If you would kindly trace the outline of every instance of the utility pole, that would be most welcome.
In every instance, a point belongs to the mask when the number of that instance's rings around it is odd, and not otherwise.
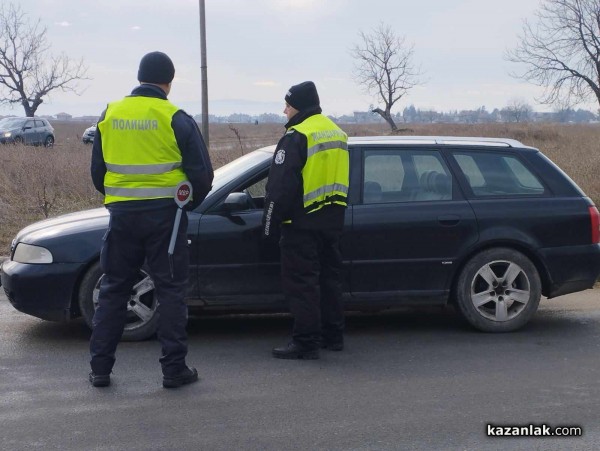
[[[205,0],[199,0],[200,28],[201,61],[201,73],[202,95],[202,134],[207,147],[209,149],[209,130],[208,107],[208,94],[207,71],[206,39],[205,10]]]

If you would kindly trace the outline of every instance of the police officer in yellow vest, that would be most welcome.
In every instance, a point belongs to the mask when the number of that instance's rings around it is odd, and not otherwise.
[[[294,321],[292,339],[286,346],[273,348],[273,357],[287,359],[319,359],[319,347],[341,352],[344,345],[343,337],[344,321],[341,286],[342,260],[340,250],[340,236],[343,228],[349,181],[349,159],[346,134],[322,113],[318,94],[314,82],[308,81],[291,87],[285,96],[286,106],[284,112],[287,116],[286,133],[280,140],[275,151],[269,174],[263,219],[263,234],[265,238],[280,238],[282,287]]]
[[[93,319],[93,330],[90,342],[91,364],[90,382],[97,387],[108,386],[115,359],[115,351],[124,329],[129,302],[134,285],[139,281],[140,268],[145,267],[152,277],[158,302],[158,336],[162,349],[161,362],[164,388],[173,388],[199,380],[197,370],[186,365],[187,345],[187,307],[184,301],[187,289],[189,257],[187,238],[187,215],[183,214],[178,228],[171,269],[168,257],[168,247],[176,216],[175,187],[186,179],[192,186],[193,198],[187,209],[198,207],[209,191],[214,176],[207,149],[194,119],[167,100],[175,70],[171,59],[163,52],[150,52],[141,59],[138,74],[139,85],[124,99],[109,104],[99,120],[92,150],[91,173],[94,187],[105,196],[105,205],[110,213],[109,229],[104,238],[100,261],[104,274],[99,293],[98,306]]]

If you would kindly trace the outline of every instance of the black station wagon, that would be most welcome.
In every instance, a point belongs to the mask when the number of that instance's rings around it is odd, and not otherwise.
[[[542,295],[550,298],[593,287],[600,274],[600,230],[598,210],[574,182],[538,150],[509,139],[430,137],[364,137],[350,139],[350,191],[342,248],[345,264],[344,285],[347,310],[379,310],[401,305],[443,305],[451,302],[470,324],[481,331],[502,332],[516,330],[532,319]],[[206,312],[255,312],[286,311],[280,285],[279,253],[276,245],[260,241],[265,186],[274,149],[273,145],[248,154],[217,170],[212,191],[197,209],[189,213],[188,239],[191,250],[188,306]],[[108,213],[102,208],[38,222],[20,231],[11,246],[11,257],[2,267],[1,282],[14,308],[44,319],[62,321],[81,316],[91,325],[102,274],[98,262],[102,237],[108,225]],[[157,319],[152,277],[142,270],[128,306],[128,321],[123,339],[143,339],[154,334]]]

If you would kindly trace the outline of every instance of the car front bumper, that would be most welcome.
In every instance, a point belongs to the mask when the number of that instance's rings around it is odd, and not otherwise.
[[[44,264],[24,264],[8,260],[2,264],[0,275],[1,284],[10,303],[19,311],[43,319],[53,321],[68,321],[71,317],[71,304],[74,298],[74,288],[82,267],[82,263]]]

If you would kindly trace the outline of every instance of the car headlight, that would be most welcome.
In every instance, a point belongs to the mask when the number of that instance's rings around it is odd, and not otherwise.
[[[6,132],[2,135],[6,138],[8,138],[12,136],[12,132]]]
[[[48,264],[53,262],[53,257],[50,251],[43,247],[31,245],[23,243],[18,243],[14,252],[12,260],[20,263],[39,264]]]

